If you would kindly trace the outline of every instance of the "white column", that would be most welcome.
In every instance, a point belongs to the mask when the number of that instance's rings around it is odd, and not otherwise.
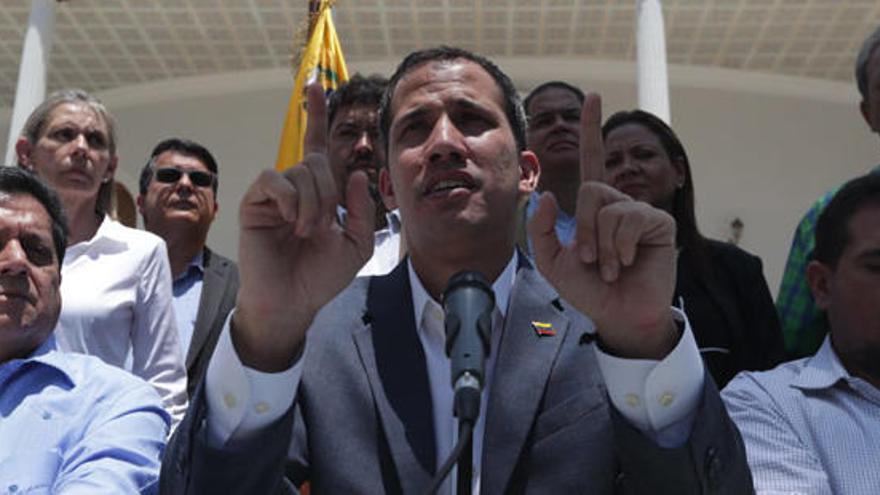
[[[11,120],[4,165],[12,165],[16,164],[15,144],[26,120],[30,114],[45,98],[47,79],[47,68],[50,56],[54,24],[53,0],[31,0],[31,11],[23,45],[13,110]]]
[[[661,4],[660,0],[637,0],[637,55],[638,77],[638,95],[639,107],[643,110],[653,113],[668,123],[670,122],[669,98],[664,23]]]

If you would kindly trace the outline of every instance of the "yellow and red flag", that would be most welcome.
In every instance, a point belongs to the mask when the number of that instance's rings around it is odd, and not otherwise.
[[[299,66],[289,104],[281,139],[275,168],[280,172],[300,162],[303,157],[303,143],[307,121],[305,91],[308,85],[318,81],[324,88],[327,94],[349,79],[341,47],[332,18],[331,9],[336,0],[310,0],[310,21],[309,36],[301,56]]]

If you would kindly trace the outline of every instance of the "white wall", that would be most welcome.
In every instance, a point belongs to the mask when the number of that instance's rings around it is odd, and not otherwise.
[[[776,292],[792,234],[800,215],[822,191],[866,170],[879,161],[878,142],[863,122],[857,108],[858,97],[854,85],[704,68],[676,67],[670,68],[672,123],[690,155],[696,186],[698,219],[705,235],[726,239],[730,222],[738,216],[746,225],[741,245],[762,257],[771,291]],[[274,70],[167,81],[99,93],[119,120],[120,179],[136,194],[137,175],[154,143],[174,134],[204,143],[218,158],[220,169],[220,214],[208,239],[213,248],[233,257],[237,256],[237,205],[244,191],[259,170],[273,166],[292,81],[288,71]],[[635,71],[633,64],[573,60],[501,59],[497,62],[526,91],[548,77],[559,78],[602,93],[606,116],[616,110],[633,108],[636,104]],[[351,71],[388,73],[393,64],[389,60],[350,66]],[[9,109],[0,110],[0,122],[8,122]]]

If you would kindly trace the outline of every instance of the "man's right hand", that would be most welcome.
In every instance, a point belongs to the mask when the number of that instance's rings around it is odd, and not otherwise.
[[[336,209],[339,199],[333,176],[326,158],[327,116],[323,87],[314,84],[308,88],[308,118],[303,161],[282,173],[269,170],[262,172],[245,194],[240,207],[239,265],[241,280],[236,309],[232,322],[232,339],[242,363],[251,368],[266,372],[277,372],[289,368],[301,353],[306,331],[318,311],[349,284],[372,254],[374,239],[374,205],[368,191],[368,178],[362,171],[351,174],[346,190],[347,218],[344,228],[336,220]]]

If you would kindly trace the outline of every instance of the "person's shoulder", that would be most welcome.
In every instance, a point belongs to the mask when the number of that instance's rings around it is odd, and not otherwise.
[[[221,266],[229,269],[237,274],[238,272],[238,266],[235,261],[220,254],[216,251],[205,245],[204,252],[204,260],[205,266]]]
[[[706,239],[706,248],[710,251],[712,259],[720,260],[729,265],[738,265],[746,263],[751,263],[760,262],[760,257],[751,253],[730,242],[725,242],[713,239]]]
[[[793,393],[792,383],[802,372],[811,358],[808,357],[782,363],[772,369],[764,371],[743,371],[737,374],[727,385],[721,393],[727,398],[747,396],[757,397],[764,396],[772,400]]]
[[[134,251],[145,252],[151,252],[155,251],[159,248],[164,248],[164,240],[152,232],[128,227],[114,220],[108,219],[105,234],[112,239],[117,241],[124,242],[128,248]]]
[[[76,388],[83,390],[91,390],[90,396],[98,398],[114,398],[124,395],[137,395],[145,404],[151,404],[161,408],[161,400],[155,389],[142,379],[120,368],[108,364],[96,356],[58,350],[54,350],[45,358],[66,373]]]
[[[357,277],[344,290],[323,306],[314,319],[312,326],[322,328],[317,332],[309,332],[310,338],[313,334],[320,339],[329,338],[334,339],[340,334],[348,334],[355,328],[360,326],[357,322],[362,322],[366,309],[366,302],[370,281],[374,277]]]

